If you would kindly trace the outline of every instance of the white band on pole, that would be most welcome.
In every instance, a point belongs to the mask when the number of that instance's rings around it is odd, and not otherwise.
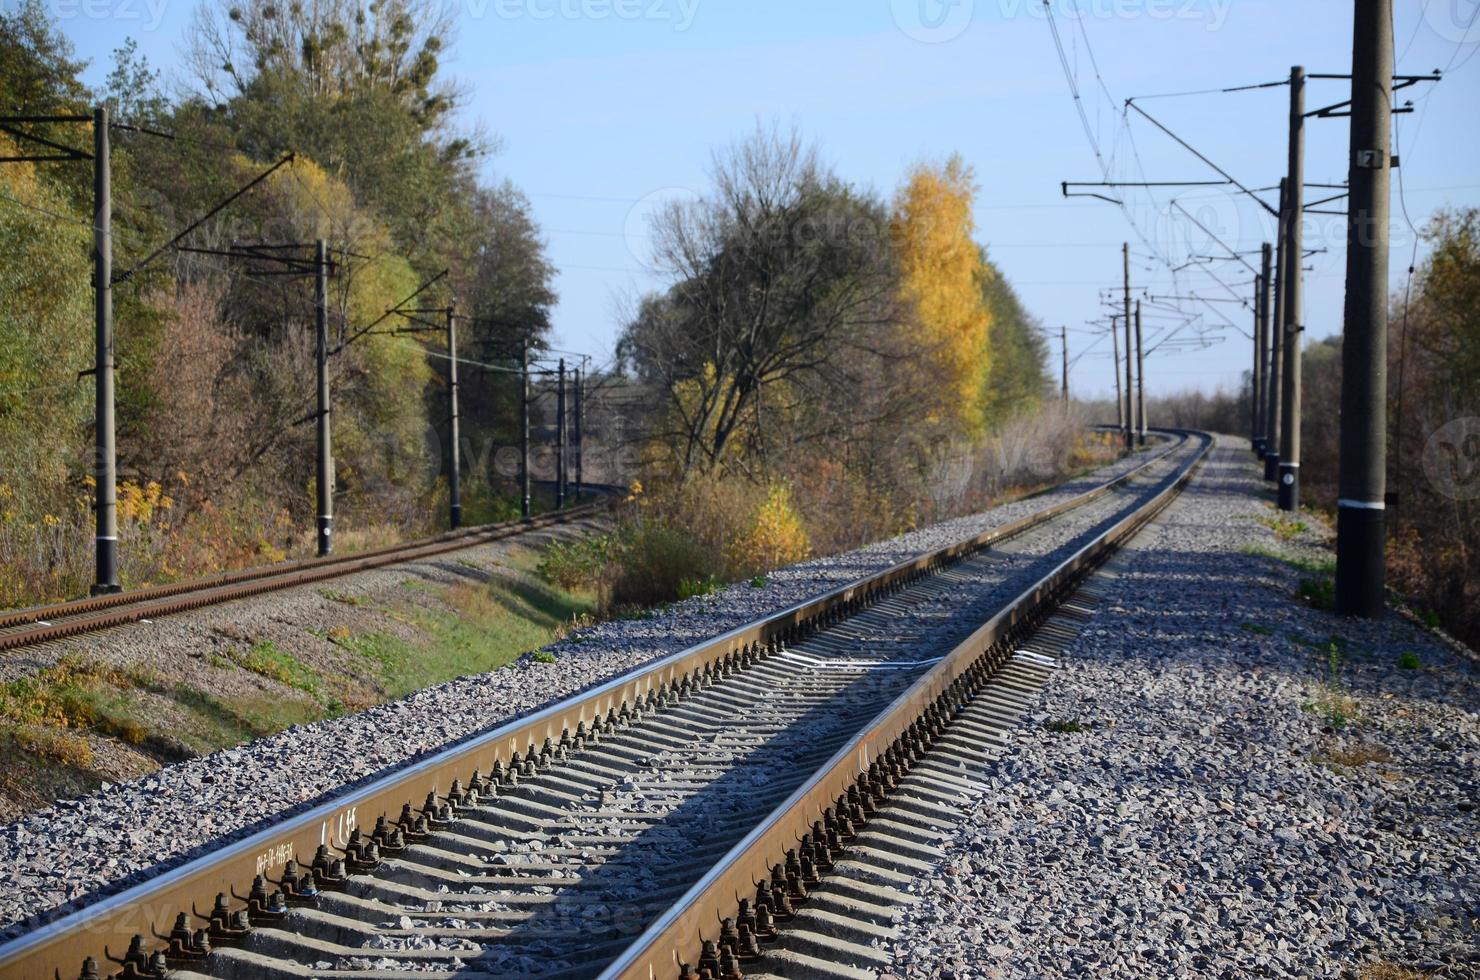
[[[1338,501],[1338,506],[1342,508],[1377,510],[1385,510],[1385,502],[1373,502],[1359,501],[1343,498]]]

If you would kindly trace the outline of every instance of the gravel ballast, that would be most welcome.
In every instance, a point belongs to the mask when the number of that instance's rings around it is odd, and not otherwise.
[[[549,665],[525,657],[511,667],[449,682],[356,714],[293,728],[254,742],[159,770],[141,779],[110,785],[81,799],[59,803],[0,829],[0,925],[12,925],[36,915],[59,915],[160,870],[212,850],[359,783],[662,656],[908,558],[1030,514],[1137,465],[1145,457],[1133,456],[1044,494],[920,530],[853,552],[809,561],[770,574],[763,589],[740,583],[713,595],[676,604],[645,619],[611,621],[577,633],[547,648],[557,659]],[[271,618],[282,603],[324,601],[311,586],[213,608],[211,615]],[[125,631],[108,636],[110,642],[130,642]],[[368,574],[394,577],[393,568]]]
[[[1352,621],[1312,608],[1296,597],[1302,581],[1325,576],[1330,532],[1308,515],[1305,528],[1278,523],[1266,489],[1242,440],[1221,438],[1211,460],[1185,494],[1101,573],[1095,586],[1105,595],[1002,756],[979,777],[986,788],[964,801],[965,818],[948,838],[944,863],[909,886],[920,901],[899,912],[893,972],[901,977],[1477,977],[1480,965],[1480,664],[1394,614],[1379,622]]]

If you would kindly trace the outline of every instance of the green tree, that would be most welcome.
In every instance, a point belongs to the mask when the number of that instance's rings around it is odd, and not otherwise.
[[[984,412],[989,424],[997,424],[1014,415],[1033,411],[1041,404],[1044,392],[1054,386],[1048,370],[1049,351],[1039,321],[1026,311],[1012,286],[989,261],[983,251],[982,261],[988,272],[982,283],[983,295],[991,316],[989,342],[993,356],[982,397]]]

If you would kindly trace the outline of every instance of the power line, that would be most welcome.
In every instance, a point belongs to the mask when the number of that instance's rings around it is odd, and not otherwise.
[[[0,192],[0,200],[4,200],[18,206],[47,216],[55,219],[77,224],[91,229],[92,223],[86,220],[48,210],[28,203]]]

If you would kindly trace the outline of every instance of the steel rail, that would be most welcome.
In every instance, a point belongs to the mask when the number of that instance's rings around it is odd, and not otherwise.
[[[590,517],[605,509],[607,502],[597,502],[528,518],[463,529],[426,539],[350,554],[305,559],[225,573],[216,576],[0,613],[0,635],[0,651],[15,649],[319,581],[447,553]],[[620,488],[602,486],[601,492],[616,493]]]
[[[230,906],[239,910],[246,904],[238,897],[259,873],[272,880],[290,858],[308,868],[320,844],[342,854],[354,830],[369,830],[381,815],[394,824],[405,804],[424,800],[446,801],[455,781],[467,786],[475,773],[491,773],[495,762],[507,764],[513,755],[574,732],[600,717],[653,703],[661,689],[710,672],[745,651],[788,640],[859,609],[869,601],[919,579],[962,556],[1016,536],[1113,492],[1180,448],[1189,437],[1172,431],[1178,439],[1130,470],[1094,488],[1009,523],[904,561],[618,676],[582,694],[505,723],[340,794],[256,832],[79,909],[42,914],[11,928],[27,930],[0,946],[0,978],[75,978],[85,958],[116,962],[136,939],[146,947],[164,948],[175,915],[209,908],[220,893],[237,899]]]
[[[735,918],[740,898],[753,890],[835,804],[858,783],[932,706],[941,704],[965,673],[985,657],[998,667],[1012,652],[1001,642],[1024,623],[1041,619],[1070,589],[1161,512],[1192,479],[1206,457],[1213,440],[1201,433],[1186,433],[1203,443],[1176,481],[1048,572],[958,645],[876,717],[723,858],[600,975],[602,980],[660,980],[679,977],[682,967],[699,962],[706,942],[718,939],[722,920]]]

